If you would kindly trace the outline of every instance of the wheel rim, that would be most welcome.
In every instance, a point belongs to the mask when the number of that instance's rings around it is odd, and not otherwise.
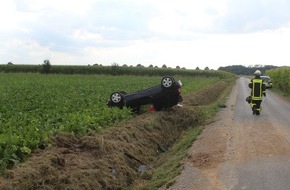
[[[173,82],[171,78],[164,78],[162,82],[163,86],[168,88],[169,87],[171,86]]]
[[[114,103],[119,103],[121,100],[122,99],[121,94],[117,93],[113,93],[115,94],[112,94],[111,99]]]

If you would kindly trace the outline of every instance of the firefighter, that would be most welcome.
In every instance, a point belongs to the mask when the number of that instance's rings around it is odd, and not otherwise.
[[[256,70],[254,73],[255,78],[254,76],[253,80],[252,78],[248,86],[251,88],[251,101],[250,105],[252,109],[254,115],[260,115],[261,111],[261,103],[263,99],[263,96],[267,97],[266,96],[266,89],[265,84],[261,78],[260,79],[261,73],[261,71],[260,70]]]

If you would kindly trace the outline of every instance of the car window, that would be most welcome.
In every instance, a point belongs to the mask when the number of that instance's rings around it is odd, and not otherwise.
[[[261,76],[261,78],[264,80],[262,81],[269,82],[271,80],[270,77]]]

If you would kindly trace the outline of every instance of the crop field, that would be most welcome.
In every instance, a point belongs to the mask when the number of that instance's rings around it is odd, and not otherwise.
[[[274,88],[277,88],[283,92],[287,95],[289,96],[290,90],[290,67],[280,67],[282,68],[272,69],[267,71],[266,74],[270,76],[272,80]]]
[[[147,88],[160,83],[162,77],[134,76],[89,75],[47,75],[32,73],[0,73],[0,169],[0,173],[6,168],[22,161],[36,148],[45,148],[48,144],[48,138],[56,133],[65,132],[72,133],[78,136],[92,134],[126,120],[135,116],[129,109],[108,108],[106,104],[109,99],[110,94],[114,91],[121,90],[128,92],[133,92]],[[216,77],[202,78],[204,77],[181,77],[175,76],[175,79],[181,80],[184,86],[182,90],[182,95],[186,94],[217,82],[220,80]]]

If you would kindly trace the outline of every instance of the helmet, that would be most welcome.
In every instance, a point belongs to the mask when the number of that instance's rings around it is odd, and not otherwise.
[[[259,76],[261,75],[261,71],[260,70],[256,70],[254,73],[254,75]]]

